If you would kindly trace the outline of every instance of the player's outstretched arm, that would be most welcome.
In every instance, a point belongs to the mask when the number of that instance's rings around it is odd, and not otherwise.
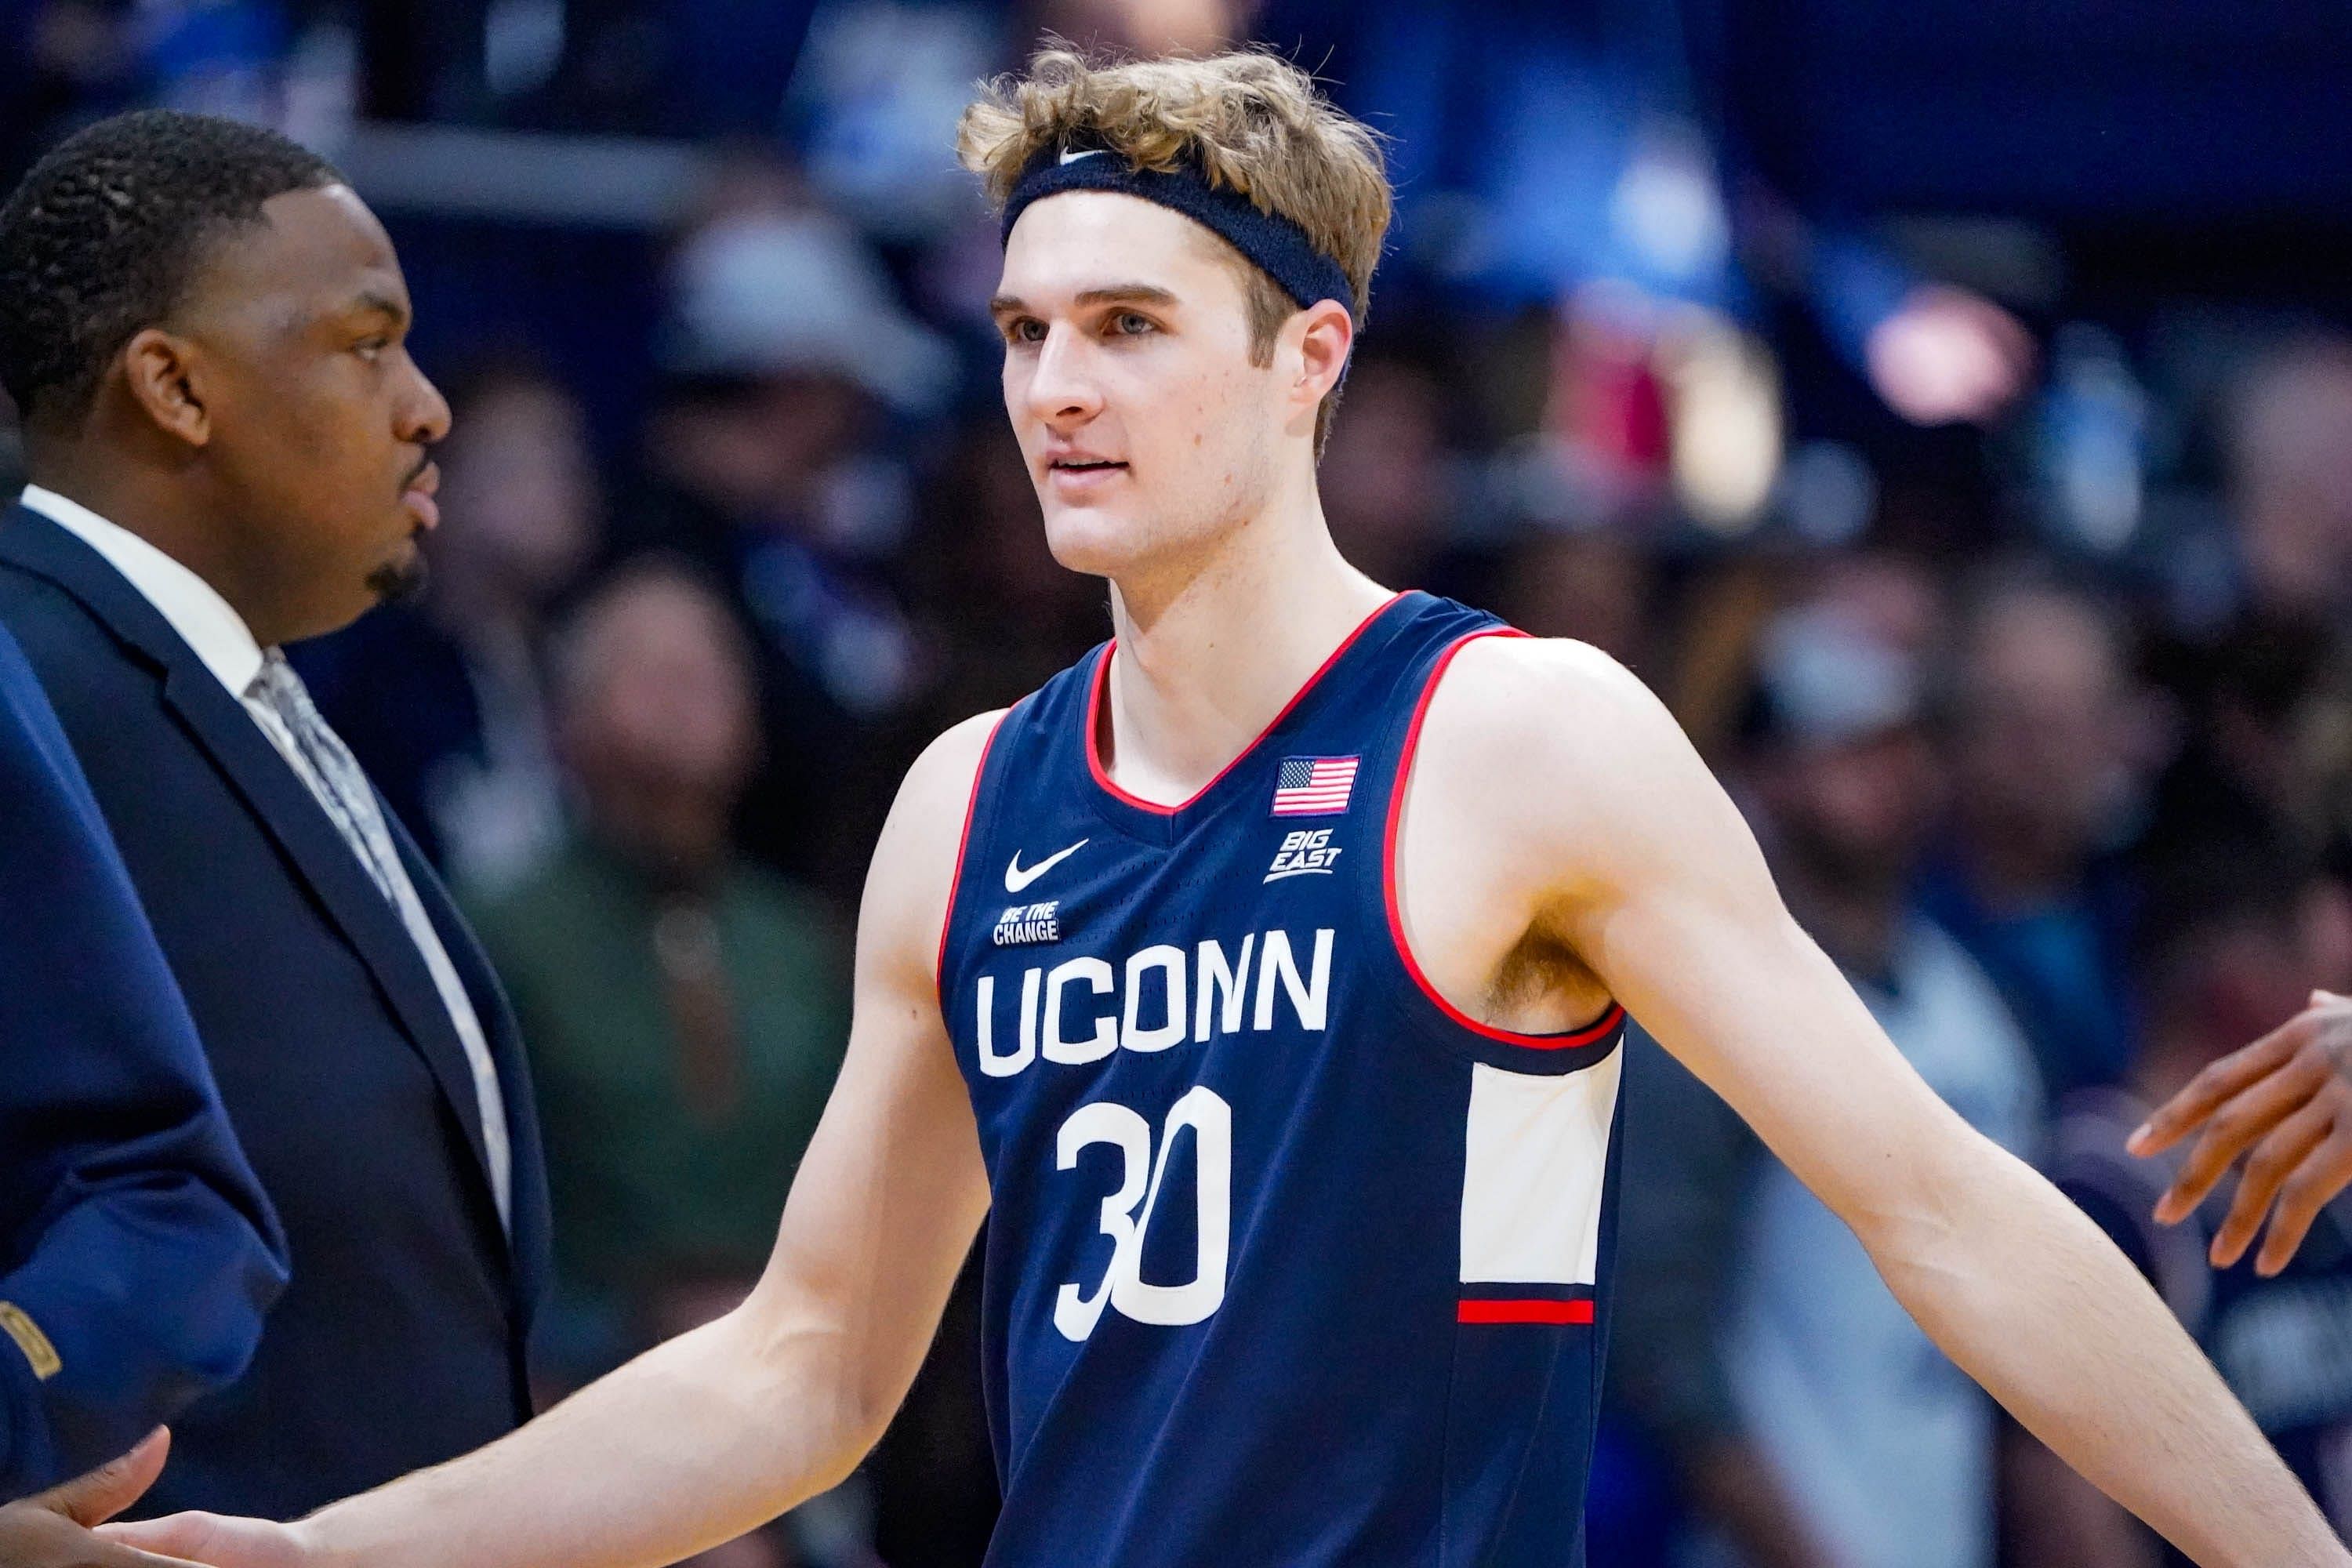
[[[1581,645],[1495,640],[1466,650],[1430,710],[1423,757],[1444,757],[1450,792],[1491,812],[1517,858],[1545,868],[1530,907],[1644,1026],[1755,1127],[1778,1155],[1854,1229],[1894,1293],[1943,1349],[2070,1464],[2208,1568],[2352,1563],[2314,1506],[2158,1299],[2095,1226],[2030,1168],[1977,1133],[1938,1100],[1894,1048],[1834,965],[1786,912],[1749,829],[1663,708],[1629,673]]]
[[[969,791],[992,715],[950,731],[911,769],[881,837],[861,907],[853,1031],[842,1074],[793,1186],[769,1268],[739,1310],[646,1353],[495,1445],[282,1526],[186,1514],[110,1531],[145,1550],[231,1568],[355,1563],[369,1568],[614,1568],[670,1563],[745,1532],[845,1477],[881,1434],[916,1373],[987,1204],[986,1179],[973,1121],[940,1014],[933,969]]]
[[[2159,1222],[2173,1225],[2194,1212],[2235,1162],[2244,1155],[2246,1167],[2227,1216],[2210,1245],[2210,1262],[2219,1268],[2232,1266],[2244,1255],[2269,1212],[2270,1226],[2254,1265],[2263,1275],[2275,1275],[2287,1265],[2326,1204],[2352,1184],[2352,999],[2315,991],[2305,1009],[2270,1034],[2209,1066],[2155,1112],[2126,1143],[2132,1154],[2153,1157],[2201,1131],[2155,1212]]]

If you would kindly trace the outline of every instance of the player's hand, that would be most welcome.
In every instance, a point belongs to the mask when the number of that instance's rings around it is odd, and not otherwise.
[[[2208,1066],[2132,1134],[2126,1146],[2135,1156],[2152,1156],[2204,1130],[2154,1214],[2160,1224],[2174,1224],[2192,1213],[2242,1154],[2246,1167],[2228,1215],[2209,1248],[2213,1266],[2226,1268],[2242,1257],[2270,1211],[2269,1231],[2254,1266],[2263,1276],[2275,1275],[2293,1258],[2324,1205],[2352,1183],[2352,999],[2315,991],[2306,1009],[2266,1037]]]
[[[184,1512],[152,1521],[108,1526],[100,1532],[110,1542],[168,1556],[168,1560],[206,1564],[214,1568],[309,1568],[316,1560],[299,1525],[198,1512]]]
[[[160,1428],[125,1456],[50,1490],[0,1508],[0,1563],[10,1568],[173,1568],[176,1559],[153,1556],[125,1544],[100,1539],[91,1530],[143,1495],[163,1468],[169,1447],[168,1433]]]

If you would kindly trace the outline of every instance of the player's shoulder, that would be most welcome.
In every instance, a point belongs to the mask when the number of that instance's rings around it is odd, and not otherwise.
[[[1699,799],[1718,789],[1675,719],[1634,673],[1597,647],[1569,639],[1486,636],[1463,645],[1430,697],[1415,751],[1412,784],[1416,799],[1437,799],[1476,817],[1512,842],[1526,846],[1553,844],[1586,858],[1602,851],[1627,855],[1657,839],[1663,826],[1688,820]]]
[[[1568,752],[1590,754],[1599,746],[1655,743],[1664,733],[1680,739],[1679,727],[1640,678],[1614,658],[1594,646],[1573,639],[1508,636],[1475,637],[1459,648],[1430,700],[1428,730],[1475,752],[1507,749],[1525,758],[1531,749],[1547,753]]]
[[[929,742],[909,768],[902,785],[902,795],[918,791],[926,800],[942,791],[960,797],[967,795],[977,775],[991,739],[1010,709],[995,709],[972,715],[943,731]]]
[[[940,733],[924,749],[906,773],[870,859],[859,916],[860,973],[887,973],[918,991],[929,984],[950,897],[973,791],[989,742],[1005,710],[998,710],[972,716]]]
[[[905,773],[884,832],[882,850],[897,848],[952,849],[961,838],[962,826],[990,742],[1008,710],[1000,709],[976,714],[939,733],[923,750]]]

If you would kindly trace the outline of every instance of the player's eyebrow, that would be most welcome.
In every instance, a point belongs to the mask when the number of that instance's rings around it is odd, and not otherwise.
[[[1178,302],[1177,296],[1165,289],[1140,283],[1126,283],[1082,291],[1075,299],[1075,303],[1083,306],[1123,303],[1146,304],[1165,308],[1173,306]]]
[[[1110,304],[1142,304],[1168,310],[1180,302],[1175,293],[1157,286],[1137,282],[1112,284],[1081,291],[1074,297],[1073,303],[1082,308]],[[1029,305],[1018,297],[1002,293],[990,300],[990,314],[1001,322],[1011,317],[1031,313]]]
[[[378,313],[389,318],[394,326],[405,326],[410,319],[410,311],[406,302],[394,296],[373,289],[366,289],[355,296],[348,308],[354,314]]]

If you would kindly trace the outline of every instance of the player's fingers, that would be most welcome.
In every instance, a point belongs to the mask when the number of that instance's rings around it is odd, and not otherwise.
[[[2209,1065],[2151,1115],[2126,1142],[2128,1152],[2143,1157],[2162,1152],[2195,1130],[2236,1095],[2292,1060],[2311,1032],[2311,1019],[2302,1014],[2254,1042]]]
[[[163,1467],[170,1445],[168,1430],[159,1427],[124,1455],[28,1500],[86,1528],[101,1523],[135,1501],[152,1484]]]
[[[2214,1111],[2154,1212],[2158,1223],[2175,1224],[2195,1210],[2234,1162],[2288,1118],[2323,1094],[2334,1078],[2326,1061],[2315,1054],[2299,1053],[2237,1093]]]
[[[2304,1160],[2327,1135],[2335,1120],[2335,1107],[2325,1102],[2307,1104],[2278,1123],[2248,1157],[2245,1170],[2225,1221],[2213,1238],[2209,1254],[2214,1268],[2233,1266],[2251,1244],[2273,1197]]]
[[[2352,1183],[2352,1131],[2339,1115],[2326,1138],[2302,1161],[2282,1188],[2254,1267],[2264,1277],[2275,1276],[2294,1258],[2325,1205]]]

